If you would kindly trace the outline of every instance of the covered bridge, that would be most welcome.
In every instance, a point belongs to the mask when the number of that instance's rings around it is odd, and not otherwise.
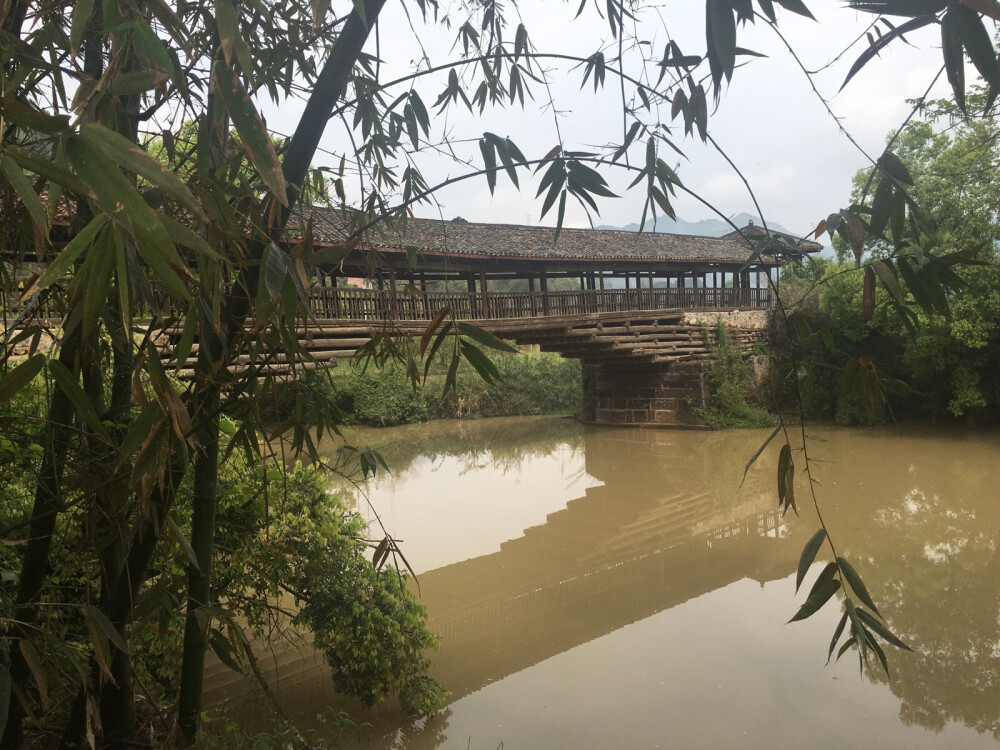
[[[474,223],[458,218],[450,220],[411,219],[401,231],[370,232],[339,262],[325,266],[314,294],[314,312],[321,318],[418,320],[430,318],[445,304],[460,318],[496,319],[662,309],[759,309],[772,307],[774,300],[768,281],[777,281],[780,264],[820,249],[820,244],[771,232],[772,241],[750,264],[746,264],[765,231],[753,224],[719,238],[629,231],[563,228],[557,237],[553,227]],[[344,217],[337,209],[313,208],[301,219],[311,221],[314,245],[321,247],[342,244],[346,236]],[[346,279],[371,279],[370,288],[347,288]]]

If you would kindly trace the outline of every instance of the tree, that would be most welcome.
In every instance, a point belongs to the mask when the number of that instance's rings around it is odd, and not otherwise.
[[[963,120],[951,102],[930,102],[926,108],[926,119],[912,121],[903,133],[889,136],[914,180],[910,192],[933,231],[930,239],[941,249],[975,258],[976,263],[955,269],[963,293],[949,296],[947,313],[931,316],[919,311],[911,333],[906,326],[908,321],[886,289],[877,290],[869,318],[862,316],[865,289],[864,272],[846,261],[851,248],[844,242],[834,243],[841,261],[810,282],[820,282],[819,305],[812,317],[828,329],[838,351],[870,360],[890,390],[885,394],[894,409],[958,417],[970,413],[988,419],[997,398],[996,326],[999,314],[997,245],[1000,235],[995,219],[1000,212],[1000,192],[996,180],[998,125],[990,111],[983,119]],[[839,394],[819,372],[807,390],[819,414],[848,422],[887,418],[886,408],[880,406],[878,415],[865,407],[863,394]],[[866,243],[862,260],[868,267],[885,269],[885,258],[892,262],[893,248],[887,241],[873,237]],[[902,278],[898,290],[908,310],[919,310],[910,279]],[[839,366],[828,348],[812,356],[818,371]],[[853,201],[859,201],[869,175],[864,169],[856,175]],[[917,241],[911,229],[903,228],[907,243]],[[983,94],[972,94],[969,98],[983,108]],[[905,381],[910,389],[893,389],[892,384]],[[918,284],[916,294],[924,292]]]
[[[156,574],[154,563],[169,538],[185,553],[187,582],[178,718],[185,742],[197,734],[204,657],[221,601],[212,588],[221,469],[237,448],[251,461],[265,460],[270,440],[286,437],[292,450],[315,454],[314,435],[337,426],[292,419],[264,433],[260,409],[276,386],[268,365],[279,352],[299,363],[308,357],[296,345],[309,265],[334,263],[352,244],[406,223],[409,209],[442,187],[473,176],[485,178],[492,192],[499,174],[515,183],[537,171],[543,218],[553,210],[560,227],[570,197],[592,212],[611,190],[597,167],[627,169],[644,190],[644,212],[673,214],[670,197],[687,189],[664,159],[678,147],[670,127],[708,141],[709,96],[717,99],[736,69],[738,24],[777,23],[780,13],[810,14],[801,0],[706,0],[706,54],[687,54],[672,40],[659,59],[644,60],[637,17],[644,5],[618,0],[579,13],[603,13],[613,40],[590,55],[553,55],[533,47],[529,30],[495,0],[470,3],[440,20],[456,32],[454,59],[386,82],[379,56],[362,51],[379,26],[385,0],[265,4],[113,0],[42,3],[12,0],[0,4],[4,42],[0,56],[0,165],[6,263],[35,257],[16,331],[7,336],[0,391],[3,401],[29,394],[30,383],[44,374],[48,401],[31,466],[33,502],[6,530],[18,534],[17,586],[7,609],[9,620],[4,748],[21,744],[26,715],[44,704],[46,674],[36,657],[43,638],[73,643],[86,662],[64,672],[76,699],[65,721],[64,745],[125,738],[135,729],[129,651],[144,616],[139,604]],[[559,58],[581,66],[583,81],[599,89],[610,75],[621,91],[622,131],[607,148],[586,151],[561,139],[548,153],[526,156],[512,140],[488,131],[476,136],[481,163],[432,187],[409,155],[422,146],[450,147],[448,140],[432,141],[427,86],[436,86],[438,115],[456,106],[483,112],[550,91],[545,63]],[[913,16],[877,41],[875,51],[919,26],[942,23],[947,71],[964,108],[963,48],[995,92],[1000,74],[980,14],[965,4],[852,3],[860,10]],[[349,137],[333,180],[350,240],[342,247],[316,249],[296,211],[325,126],[331,119],[344,123]],[[46,606],[59,591],[51,573],[56,534],[70,533],[78,546],[83,594],[64,606],[65,621],[47,621]],[[835,555],[799,617],[823,605],[842,584],[874,612],[859,576]],[[266,94],[283,105],[302,99],[302,115],[280,156],[255,101]],[[897,158],[887,151],[876,167],[892,208],[893,239],[899,244],[896,220],[911,202]],[[849,641],[884,658],[873,633],[894,642],[884,625],[846,599]],[[910,249],[898,269],[942,278],[948,262]],[[176,363],[194,359],[192,379],[181,383],[162,367],[159,351],[163,338],[172,338]],[[59,344],[48,352],[38,350],[45,331],[34,310],[57,309],[63,322]],[[792,449],[786,432],[779,477],[781,502],[794,506]],[[859,240],[862,209],[832,216],[826,227]],[[419,355],[385,338],[416,381]],[[434,0],[416,0],[399,12],[438,19]],[[347,161],[355,163],[362,199],[347,203]],[[887,217],[877,194],[867,229],[879,235]],[[454,330],[440,316],[427,331],[437,344]],[[182,500],[191,519],[189,540],[175,527]],[[373,542],[377,564],[392,551],[392,541]],[[197,122],[197,138],[188,145],[182,140],[185,122]],[[827,538],[823,531],[805,551],[807,565]],[[768,234],[754,246],[757,254],[782,243]],[[152,142],[163,145],[166,164],[149,152]],[[228,419],[237,427],[225,442],[219,436]],[[14,344],[26,344],[27,357],[12,358]],[[362,453],[363,465],[373,469],[377,459]],[[5,265],[8,287],[18,272]]]

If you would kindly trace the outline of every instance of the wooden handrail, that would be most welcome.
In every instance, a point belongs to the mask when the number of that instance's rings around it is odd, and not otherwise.
[[[395,293],[385,290],[324,286],[311,289],[310,308],[317,317],[329,319],[374,320],[392,319],[394,312],[400,320],[426,320],[431,318],[444,306],[449,306],[457,319],[503,319],[537,317],[544,315],[578,315],[601,312],[625,312],[661,309],[767,309],[774,306],[772,291],[767,288],[680,288],[672,287],[632,289],[516,292],[490,292],[485,296],[479,292],[426,292],[410,290]]]

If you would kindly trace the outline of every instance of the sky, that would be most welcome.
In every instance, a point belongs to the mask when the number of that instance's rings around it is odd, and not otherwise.
[[[765,23],[739,28],[737,45],[765,54],[736,70],[715,111],[710,108],[709,131],[748,180],[766,217],[803,236],[815,228],[820,219],[849,204],[852,176],[870,160],[844,136],[781,39]],[[877,159],[888,133],[902,123],[911,109],[905,100],[920,97],[941,69],[940,36],[935,25],[907,35],[908,44],[894,42],[839,92],[849,67],[868,44],[863,35],[874,17],[830,0],[807,0],[816,22],[779,9],[779,28],[808,70],[820,70],[812,79],[841,124],[868,155]],[[609,73],[605,88],[595,93],[591,82],[581,89],[582,70],[548,64],[553,113],[545,87],[530,83],[535,99],[524,108],[491,108],[476,116],[455,105],[439,116],[431,106],[445,85],[446,73],[421,78],[416,87],[431,112],[433,136],[447,135],[455,142],[446,156],[441,149],[423,147],[411,156],[430,184],[464,173],[483,163],[476,142],[485,130],[512,138],[529,160],[540,158],[560,141],[556,127],[567,149],[585,150],[623,140],[621,101],[616,80]],[[435,204],[416,207],[416,216],[498,223],[555,224],[555,210],[540,220],[541,199],[534,198],[539,177],[522,173],[519,191],[501,174],[493,197],[483,176],[462,182],[438,192]],[[526,0],[505,6],[512,33],[520,17],[536,50],[587,56],[604,47],[609,58],[614,54],[609,26],[590,1],[576,21],[577,1]],[[400,3],[390,2],[381,14],[377,43],[370,39],[366,51],[381,56],[383,81],[408,73],[424,53],[434,65],[456,58],[455,36],[466,17],[460,5],[443,5],[453,27],[422,25],[413,3],[407,3],[420,45]],[[688,136],[674,123],[672,138],[685,155],[666,159],[677,171],[684,184],[725,215],[757,211],[740,177],[715,150]],[[658,60],[668,39],[674,39],[686,54],[704,54],[704,0],[661,0],[648,3],[631,30],[648,44],[624,55],[634,61],[641,50]],[[642,187],[625,191],[631,178],[620,172],[603,172],[618,198],[601,200],[593,224],[623,225],[640,220],[644,198]],[[342,125],[330,123],[315,162],[334,167],[351,146]],[[278,132],[291,132],[300,109],[286,102],[280,109],[264,107],[270,126]],[[697,200],[678,195],[674,203],[678,216],[690,221],[718,216]],[[567,226],[588,226],[590,221],[581,207],[569,205],[566,217]],[[348,181],[348,200],[360,198],[360,183]],[[933,93],[946,96],[949,91],[942,75]],[[644,146],[633,146],[630,157],[641,162]],[[668,107],[658,111],[659,122],[670,124]],[[390,100],[406,88],[386,93]]]

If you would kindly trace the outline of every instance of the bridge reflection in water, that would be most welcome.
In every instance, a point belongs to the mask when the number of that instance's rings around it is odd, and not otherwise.
[[[441,635],[441,649],[433,658],[432,674],[446,684],[456,700],[498,680],[632,623],[747,577],[763,582],[789,575],[799,550],[785,541],[785,528],[778,512],[772,509],[768,486],[746,486],[735,501],[743,444],[730,448],[733,461],[713,450],[713,434],[583,428],[566,422],[566,440],[581,447],[587,474],[603,482],[549,515],[544,524],[526,529],[522,536],[502,543],[498,551],[419,573],[421,598],[428,611],[430,628]],[[281,704],[306,719],[338,703],[329,686],[329,677],[321,660],[312,653],[293,650],[275,655],[270,676]],[[210,700],[232,695],[232,686],[218,673],[206,694]],[[628,471],[635,463],[643,463],[643,472]],[[396,530],[413,539],[420,531]],[[564,467],[564,475],[585,467]]]

